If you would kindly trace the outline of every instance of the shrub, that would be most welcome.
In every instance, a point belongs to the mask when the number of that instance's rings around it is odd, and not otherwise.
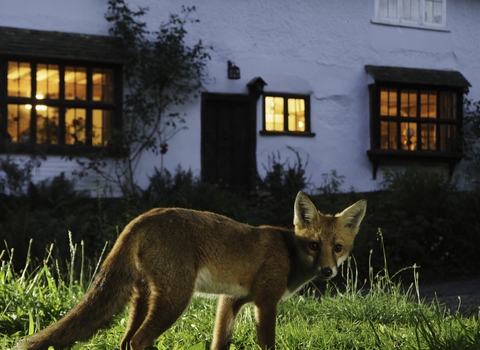
[[[150,178],[150,185],[144,193],[143,197],[150,207],[178,207],[210,211],[227,216],[241,221],[245,221],[249,218],[245,215],[246,211],[246,201],[242,198],[233,193],[221,189],[215,185],[201,182],[200,178],[194,175],[191,170],[184,171],[179,165],[174,174],[166,170],[161,171],[156,169],[154,173]]]
[[[464,192],[460,191],[455,180],[448,179],[447,175],[430,169],[412,167],[402,172],[385,172],[381,190],[376,201],[372,203],[366,222],[369,230],[373,230],[374,226],[381,227],[385,237],[387,254],[391,263],[396,269],[415,264],[428,271],[427,278],[440,278],[450,274],[456,277],[473,272],[473,262],[480,261],[474,247],[479,245],[479,224],[478,213],[480,209],[478,197],[478,190],[473,192]]]

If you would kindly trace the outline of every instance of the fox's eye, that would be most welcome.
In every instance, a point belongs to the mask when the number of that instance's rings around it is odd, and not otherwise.
[[[340,253],[343,249],[343,246],[340,244],[336,244],[334,248],[334,250],[336,253]]]
[[[319,248],[319,244],[315,242],[310,242],[309,245],[309,249],[313,251],[317,251]]]

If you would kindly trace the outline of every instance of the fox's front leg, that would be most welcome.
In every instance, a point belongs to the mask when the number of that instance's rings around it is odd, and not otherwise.
[[[219,298],[218,303],[214,331],[213,340],[211,350],[229,350],[236,318],[243,305],[247,302],[247,300],[241,299],[233,299],[224,295]]]
[[[258,343],[262,350],[271,350],[275,349],[275,337],[276,317],[277,303],[270,301],[255,303],[255,313]]]

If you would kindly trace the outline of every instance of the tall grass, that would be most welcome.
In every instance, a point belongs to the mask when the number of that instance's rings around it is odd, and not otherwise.
[[[304,292],[281,303],[278,310],[276,343],[280,349],[480,349],[480,327],[477,316],[464,316],[458,310],[450,312],[438,300],[428,303],[421,298],[416,267],[411,267],[414,278],[412,285],[406,288],[388,271],[386,254],[383,248],[383,235],[379,230],[380,250],[384,260],[384,268],[378,272],[372,270],[367,280],[359,282],[355,258],[350,258],[343,268],[343,285],[329,284],[320,299],[314,285],[308,287]],[[70,240],[70,260],[65,271],[61,271],[60,264],[53,256],[53,245],[47,249],[45,259],[38,267],[33,267],[28,257],[20,273],[16,275],[12,260],[13,252],[7,249],[2,252],[3,260],[0,271],[0,348],[9,349],[20,339],[37,331],[56,321],[75,305],[87,289],[99,264],[89,266],[83,259],[83,244],[79,247]],[[156,347],[160,349],[186,349],[195,350],[206,349],[211,341],[216,301],[212,299],[195,298],[186,312],[173,327],[159,338]],[[101,331],[87,343],[77,344],[72,349],[113,349],[118,346],[126,325],[126,311],[117,316],[110,329]],[[241,313],[238,319],[231,349],[256,349],[253,306],[247,306]]]

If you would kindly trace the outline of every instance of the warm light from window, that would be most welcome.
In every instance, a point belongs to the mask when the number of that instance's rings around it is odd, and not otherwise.
[[[301,132],[306,131],[305,104],[305,99],[299,98],[287,98],[285,102],[285,97],[265,96],[265,131],[278,131]],[[286,121],[288,125],[284,125]]]
[[[30,142],[56,144],[60,142],[67,144],[87,145],[106,146],[111,136],[115,112],[112,107],[115,101],[114,90],[114,69],[67,65],[8,61],[6,76],[7,89],[6,93],[7,105],[7,130],[9,139],[13,142]],[[92,110],[85,106],[93,104],[98,109]],[[35,123],[34,130],[30,130]]]
[[[31,97],[31,70],[30,63],[20,62],[15,62],[9,61],[8,64],[7,80],[7,84],[8,96],[19,97]]]
[[[305,99],[300,99],[288,98],[288,131],[298,131],[302,132],[305,131]]]
[[[86,100],[87,90],[86,92],[87,80],[86,67],[68,67],[68,65],[65,69],[65,74],[64,78],[65,82],[65,99],[70,100]]]
[[[444,127],[439,128],[434,120],[451,119],[456,119],[456,97],[454,93],[447,92],[389,89],[380,89],[380,118],[380,145],[381,149],[401,149],[410,151],[421,150],[437,150],[454,149],[455,142],[454,126],[450,128]]]
[[[113,112],[105,110],[93,110],[92,115],[92,146],[107,146],[111,136],[111,131],[113,127]]]
[[[48,107],[45,105],[36,105],[35,108],[35,110],[40,111],[46,111]],[[28,104],[26,104],[25,107],[25,109],[30,110],[32,109],[32,105]]]
[[[284,131],[284,98],[280,97],[266,96],[265,99],[265,130],[270,131]]]

